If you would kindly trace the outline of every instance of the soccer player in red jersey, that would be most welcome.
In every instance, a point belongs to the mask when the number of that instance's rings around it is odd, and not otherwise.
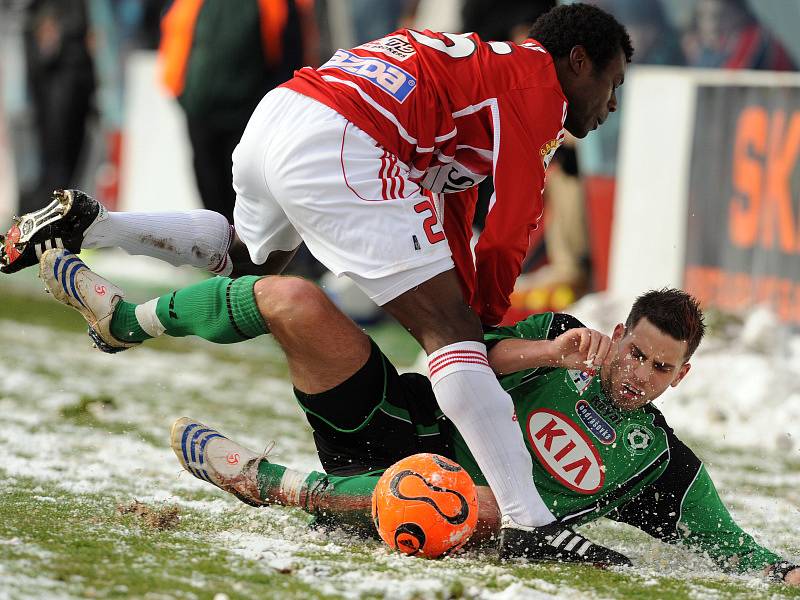
[[[528,244],[528,234],[541,218],[545,169],[567,131],[581,139],[617,109],[615,90],[622,82],[633,51],[627,32],[612,16],[588,4],[559,6],[538,18],[525,43],[484,42],[475,35],[402,30],[350,50],[338,50],[322,67],[300,69],[292,80],[267,95],[256,109],[233,156],[235,238],[231,246],[227,225],[206,212],[149,215],[105,212],[75,191],[51,205],[65,217],[51,219],[46,209],[25,217],[4,243],[4,272],[29,266],[48,247],[65,246],[70,250],[116,244],[132,253],[151,254],[177,264],[194,264],[222,274],[278,273],[303,241],[321,263],[338,275],[345,274],[414,335],[429,356],[430,379],[441,410],[456,424],[487,477],[502,513],[503,527],[527,532],[555,521],[530,479],[531,460],[513,416],[512,400],[498,383],[488,363],[481,325],[497,325],[505,311]],[[476,184],[491,174],[496,186],[483,233],[473,254],[469,246]],[[154,321],[137,313],[146,329]],[[104,340],[113,349],[116,340]]]

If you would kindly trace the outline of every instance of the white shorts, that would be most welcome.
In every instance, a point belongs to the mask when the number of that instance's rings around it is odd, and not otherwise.
[[[279,88],[268,93],[255,110],[233,155],[233,183],[236,194],[234,221],[237,234],[246,245],[254,263],[262,264],[273,250],[292,250],[304,242],[315,257],[336,275],[347,275],[379,306],[454,266],[441,224],[441,207],[437,198],[408,179],[408,167],[380,146],[376,141],[332,109],[310,98],[284,88]]]

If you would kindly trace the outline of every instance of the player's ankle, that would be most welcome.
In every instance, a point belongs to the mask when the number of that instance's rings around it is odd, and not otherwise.
[[[528,531],[551,524],[555,522],[555,517],[551,516],[538,519],[525,519],[515,518],[510,515],[503,515],[501,518],[501,528],[510,528]]]
[[[255,466],[256,476],[259,492],[259,496],[262,501],[270,503],[285,504],[281,484],[287,469],[285,466],[271,463],[267,460],[262,458]]]
[[[142,342],[153,337],[143,330],[139,322],[136,315],[137,304],[127,302],[120,300],[116,306],[111,320],[110,327],[111,334],[118,340],[126,342]]]

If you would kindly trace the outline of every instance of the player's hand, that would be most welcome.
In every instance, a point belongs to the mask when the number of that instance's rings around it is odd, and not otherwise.
[[[610,358],[611,339],[606,335],[596,330],[588,328],[575,328],[566,331],[554,340],[554,360],[556,365],[563,368],[578,369],[585,371],[596,369],[607,364]]]
[[[800,586],[800,568],[795,568],[784,575],[784,582],[789,585]]]
[[[795,586],[800,586],[800,567],[786,561],[782,561],[765,567],[763,572],[772,582],[782,582],[788,585]]]

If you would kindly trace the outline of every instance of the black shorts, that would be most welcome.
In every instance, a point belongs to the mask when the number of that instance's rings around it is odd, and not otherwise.
[[[366,364],[349,379],[332,389],[319,394],[310,395],[295,389],[295,395],[311,426],[319,457],[323,467],[328,474],[341,475],[355,475],[387,468],[402,458],[421,452],[432,452],[450,457],[452,452],[448,443],[450,425],[439,409],[429,381],[425,376],[415,373],[398,374],[395,368],[373,341],[371,352]]]

